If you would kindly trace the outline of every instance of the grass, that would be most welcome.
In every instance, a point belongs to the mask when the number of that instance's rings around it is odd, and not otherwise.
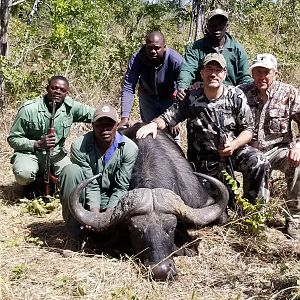
[[[208,227],[191,231],[191,235],[199,240],[198,255],[191,257],[174,257],[179,275],[175,282],[155,282],[150,279],[146,270],[131,257],[124,255],[117,259],[105,254],[91,254],[85,253],[66,258],[61,255],[67,237],[63,227],[60,205],[45,214],[34,214],[30,209],[25,210],[20,200],[20,190],[15,184],[9,160],[12,152],[5,140],[15,113],[15,109],[6,109],[1,120],[0,141],[1,152],[0,159],[1,166],[0,205],[0,300],[45,300],[80,299],[91,300],[96,299],[121,300],[172,300],[257,299],[300,299],[300,243],[289,239],[281,232],[282,222],[281,212],[277,211],[277,223],[275,227],[267,227],[263,234],[255,236],[243,234],[230,224],[222,227]],[[282,205],[283,186],[280,178],[274,182],[278,206]],[[88,129],[76,124],[74,131],[79,134]],[[240,222],[237,218],[234,222]]]

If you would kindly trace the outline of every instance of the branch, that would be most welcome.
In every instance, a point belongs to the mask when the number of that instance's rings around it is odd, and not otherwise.
[[[38,9],[38,5],[41,0],[35,0],[34,5],[33,3],[32,9],[28,16],[27,20],[27,24],[31,24],[33,15],[36,13]]]
[[[20,4],[24,2],[26,2],[26,0],[19,0],[17,1],[12,3],[9,7],[9,8],[16,5]]]

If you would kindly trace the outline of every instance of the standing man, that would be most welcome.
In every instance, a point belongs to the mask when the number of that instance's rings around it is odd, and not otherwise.
[[[227,33],[228,23],[228,13],[219,8],[212,11],[208,16],[206,32],[203,38],[194,42],[193,44],[188,47],[186,51],[177,83],[178,83],[178,90],[177,97],[179,100],[183,100],[185,96],[185,90],[191,85],[193,81],[202,81],[199,70],[202,70],[203,60],[206,55],[210,53],[219,53],[223,55],[227,64],[227,72],[224,81],[225,84],[235,86],[239,84],[251,81],[251,77],[249,73],[248,57],[243,47],[238,43]]]
[[[146,44],[136,53],[132,57],[129,63],[125,76],[123,88],[121,94],[121,121],[119,126],[125,126],[129,124],[129,118],[133,103],[136,85],[139,84],[138,91],[140,111],[142,122],[148,122],[162,113],[162,112],[173,104],[175,100],[174,92],[176,91],[176,85],[182,61],[181,55],[174,50],[166,46],[164,35],[160,31],[155,31],[148,34],[146,38]]]
[[[24,103],[19,110],[16,117],[7,140],[9,144],[14,150],[14,154],[11,160],[13,166],[13,170],[17,183],[27,187],[27,192],[29,193],[39,175],[44,174],[46,161],[46,150],[53,148],[53,153],[51,160],[51,167],[53,175],[58,176],[63,167],[71,162],[69,159],[64,148],[65,141],[69,134],[71,126],[73,122],[85,122],[90,123],[92,120],[94,109],[75,100],[67,96],[69,88],[69,82],[64,76],[53,76],[48,81],[47,94],[37,99],[31,100]],[[47,134],[51,117],[52,107],[55,101],[56,107],[54,122],[55,133]]]
[[[298,90],[291,85],[276,81],[277,69],[277,60],[273,55],[264,53],[256,56],[250,68],[254,82],[243,84],[239,86],[245,93],[255,121],[255,131],[252,145],[266,154],[271,164],[271,170],[279,170],[285,173],[285,177],[287,184],[287,205],[289,212],[286,213],[286,232],[291,237],[300,240],[300,174],[299,170],[300,158],[300,137],[299,133],[300,115],[300,95]],[[296,122],[298,129],[297,137],[294,140],[292,132],[292,121]]]
[[[189,117],[191,128],[190,137],[192,138],[195,151],[194,156],[196,159],[194,163],[197,171],[222,179],[222,175],[219,171],[224,168],[219,164],[225,164],[230,172],[231,166],[235,170],[243,173],[245,181],[249,183],[244,189],[244,196],[254,203],[257,197],[267,200],[268,198],[266,187],[268,175],[269,164],[261,152],[254,148],[246,145],[251,141],[254,129],[252,115],[245,96],[241,90],[232,86],[226,86],[223,82],[227,74],[226,67],[226,60],[221,54],[215,53],[211,53],[204,58],[201,71],[201,75],[203,82],[200,88],[196,90],[192,90],[180,104],[177,108],[175,104],[168,109],[162,115],[140,129],[137,133],[137,138],[143,138],[150,133],[156,136],[157,128],[164,129],[167,125],[173,126]]]
[[[223,82],[227,85],[231,85],[235,86],[239,84],[251,81],[251,77],[249,71],[248,57],[243,47],[238,43],[227,33],[228,24],[228,13],[219,8],[212,11],[208,16],[206,32],[203,38],[194,42],[186,51],[177,83],[178,84],[177,99],[181,101],[185,98],[186,93],[185,90],[195,81],[203,80],[200,75],[200,71],[202,68],[204,57],[210,53],[219,53],[223,55],[226,61],[227,67],[226,77]],[[194,142],[190,133],[191,127],[189,120],[188,119],[187,124],[188,145],[187,154],[189,161],[194,161],[193,153],[197,150],[193,148]]]
[[[84,195],[81,195],[80,200],[81,204],[88,210],[97,214],[102,211],[115,207],[120,199],[129,188],[129,182],[138,151],[137,145],[128,138],[117,131],[118,123],[118,117],[116,109],[107,103],[98,107],[95,112],[93,120],[93,130],[75,140],[71,147],[71,158],[72,164],[66,166],[62,171],[59,178],[60,188],[60,197],[62,205],[62,212],[66,229],[73,238],[78,239],[81,235],[80,224],[77,222],[69,211],[68,202],[69,197],[73,189],[84,180],[100,173],[103,175],[99,179],[92,182],[86,187]]]

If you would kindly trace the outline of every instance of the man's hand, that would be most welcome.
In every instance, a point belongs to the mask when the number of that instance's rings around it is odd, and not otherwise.
[[[93,227],[89,225],[85,225],[85,229],[91,231],[96,231],[100,232],[105,230],[107,228],[93,228]],[[92,208],[89,210],[95,214],[100,214],[100,209],[98,208]],[[108,213],[111,213],[106,217],[110,218],[112,213],[114,209],[115,208],[107,208],[106,211]]]
[[[158,127],[157,123],[153,122],[152,122],[148,124],[143,126],[137,131],[136,136],[137,139],[145,138],[147,136],[151,133],[152,133],[154,139],[156,138],[157,134],[157,127]]]
[[[50,149],[54,147],[55,146],[55,142],[56,138],[55,137],[55,133],[52,133],[45,135],[42,139],[34,142],[34,148],[39,150],[42,149]]]
[[[196,82],[189,87],[188,90],[197,90],[201,87],[201,83],[202,82],[198,81]]]
[[[176,99],[180,101],[183,101],[185,98],[186,94],[185,89],[178,89],[176,95]]]
[[[294,148],[290,149],[290,150],[288,154],[288,161],[290,166],[293,167],[298,167],[300,164],[300,149]]]
[[[223,149],[219,149],[218,151],[221,157],[227,157],[233,155],[233,154],[236,149],[236,145],[234,141],[231,141],[231,142],[227,140],[225,144],[224,143],[224,147]]]
[[[180,132],[180,124],[177,125],[173,127],[170,127],[170,131],[173,138],[175,138]]]
[[[129,123],[129,118],[127,117],[122,117],[121,120],[118,125],[118,128],[126,128],[131,126],[130,121]]]

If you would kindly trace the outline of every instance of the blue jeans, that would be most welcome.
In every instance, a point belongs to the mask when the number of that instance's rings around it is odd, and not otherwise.
[[[158,97],[149,95],[139,94],[139,99],[140,113],[142,121],[146,123],[150,122],[152,120],[160,115],[175,102],[173,98],[159,99]]]
[[[143,94],[139,94],[139,100],[140,112],[141,118],[143,122],[148,123],[155,118],[158,117],[165,111],[173,104],[175,99],[172,97],[166,98],[164,99],[160,99],[156,96],[145,95]],[[177,144],[180,144],[180,132],[174,139]]]

